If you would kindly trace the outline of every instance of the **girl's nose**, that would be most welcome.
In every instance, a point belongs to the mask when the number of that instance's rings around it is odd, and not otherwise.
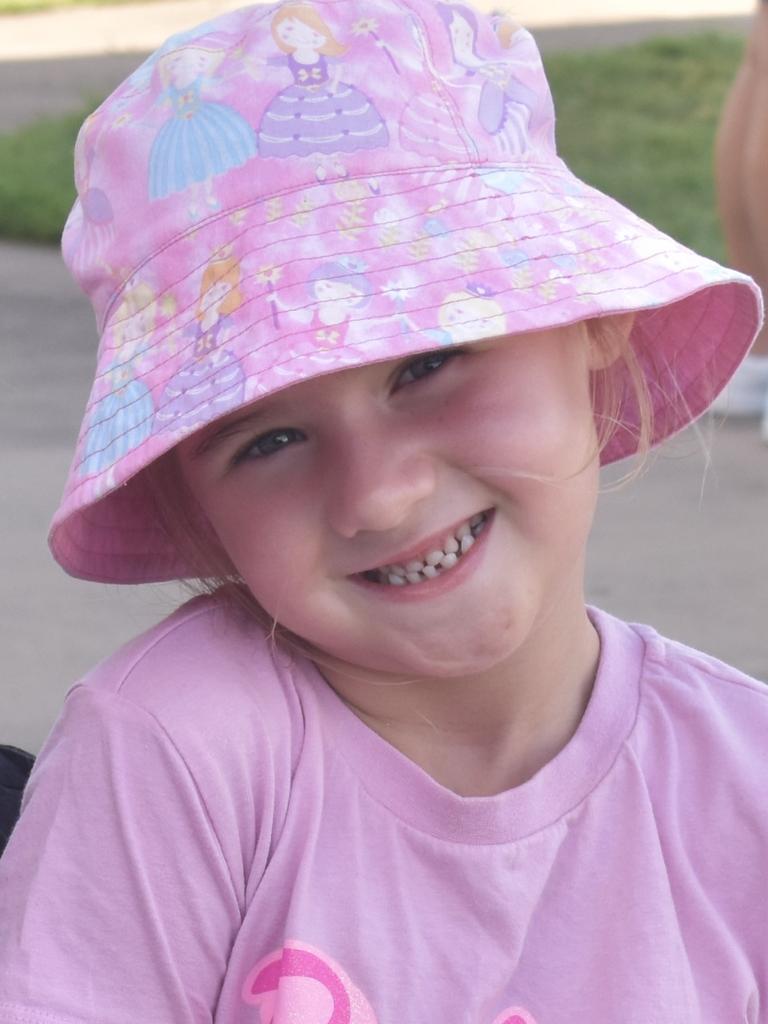
[[[403,444],[390,437],[374,442],[343,444],[335,453],[336,471],[327,478],[328,514],[331,527],[341,536],[350,538],[363,531],[388,531],[402,524],[419,504],[433,494],[436,484],[436,466],[432,456],[411,440]]]

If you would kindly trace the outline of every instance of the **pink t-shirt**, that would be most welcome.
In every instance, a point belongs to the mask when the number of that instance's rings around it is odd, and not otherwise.
[[[768,688],[707,657],[593,610],[602,643],[600,669],[588,708],[569,745],[526,784],[493,797],[463,798],[444,788],[360,721],[306,660],[281,650],[210,599],[193,602],[115,655],[74,688],[32,774],[19,824],[0,864],[0,1023],[5,1024],[661,1024],[766,1024],[768,1015]]]

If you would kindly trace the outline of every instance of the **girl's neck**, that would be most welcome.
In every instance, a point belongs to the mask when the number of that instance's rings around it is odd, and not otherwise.
[[[546,628],[504,663],[471,678],[448,678],[417,681],[407,685],[373,685],[322,669],[336,692],[361,720],[445,787],[463,796],[489,796],[523,784],[561,751],[574,735],[589,702],[599,661],[599,639],[581,601],[581,615],[575,615],[570,623],[559,622],[554,633]]]

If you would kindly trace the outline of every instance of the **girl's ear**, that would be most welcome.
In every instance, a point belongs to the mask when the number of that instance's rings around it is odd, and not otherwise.
[[[631,312],[616,314],[612,314],[590,320],[586,323],[589,345],[589,370],[594,371],[606,369],[618,360],[628,345],[636,314]]]

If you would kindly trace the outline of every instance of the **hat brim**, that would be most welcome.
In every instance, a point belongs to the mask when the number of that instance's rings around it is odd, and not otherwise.
[[[296,382],[326,373],[450,345],[546,329],[613,313],[636,312],[631,341],[653,405],[653,446],[684,428],[706,410],[745,357],[761,322],[761,293],[750,279],[697,255],[575,177],[558,159],[549,166],[459,166],[324,183],[211,217],[149,259],[111,303],[102,335],[97,372],[64,497],[51,527],[50,546],[57,561],[74,577],[113,583],[156,582],[193,576],[162,530],[141,471],[164,452],[211,421]],[[605,464],[635,453],[639,415],[632,387],[627,379],[620,425],[601,455]],[[139,280],[150,297],[137,307],[121,300]]]

